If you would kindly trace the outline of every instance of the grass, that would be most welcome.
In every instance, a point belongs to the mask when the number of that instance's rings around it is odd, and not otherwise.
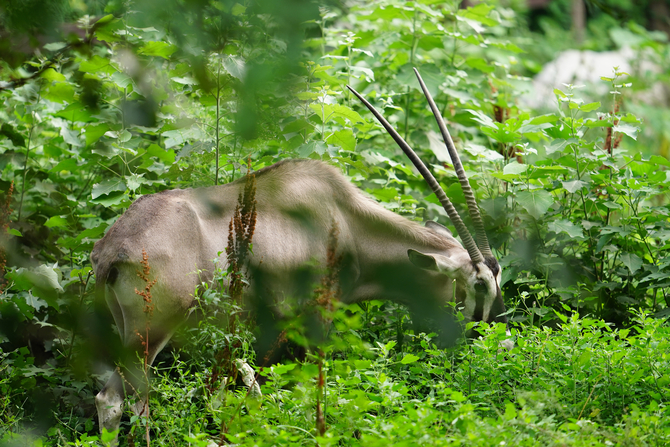
[[[259,372],[264,378],[262,402],[247,399],[246,388],[230,386],[221,374],[213,374],[217,364],[209,349],[225,337],[224,330],[204,318],[198,327],[184,328],[178,338],[184,346],[163,356],[153,369],[150,419],[128,416],[122,426],[121,445],[144,445],[144,428],[150,427],[152,445],[183,445],[206,446],[212,443],[247,445],[497,445],[542,446],[585,445],[658,446],[670,444],[669,374],[670,330],[665,322],[641,314],[632,328],[615,331],[602,321],[563,315],[555,328],[522,327],[516,334],[516,346],[509,352],[498,347],[506,337],[503,325],[477,325],[482,336],[448,350],[437,349],[426,334],[405,333],[401,350],[398,345],[395,318],[402,313],[389,304],[372,303],[372,311],[355,306],[337,310],[330,343],[323,347],[324,388],[318,386],[319,371],[317,354],[303,362],[280,364]],[[13,435],[7,430],[0,439],[1,445],[105,445],[92,422],[68,432],[63,421],[52,426],[44,436],[30,436],[29,424],[14,424]],[[317,396],[320,392],[325,425],[324,436],[317,436]]]

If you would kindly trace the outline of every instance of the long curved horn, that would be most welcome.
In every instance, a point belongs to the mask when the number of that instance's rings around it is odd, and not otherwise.
[[[452,139],[445,124],[442,116],[417,69],[413,68],[426,98],[434,115],[453,164],[456,173],[462,188],[468,207],[469,213],[474,225],[475,229],[477,244],[481,252],[484,257],[492,257],[493,255],[491,251],[481,215],[472,189],[470,185],[455,147]]]
[[[373,106],[351,86],[347,85],[347,87],[372,113],[392,137],[398,145],[408,157],[426,181],[439,200],[455,227],[472,261],[478,263],[484,260],[483,256],[456,210],[437,181],[421,160],[409,145]]]

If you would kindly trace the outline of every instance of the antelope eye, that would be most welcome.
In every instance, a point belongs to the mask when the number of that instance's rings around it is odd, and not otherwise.
[[[476,292],[479,293],[485,293],[487,290],[486,284],[482,281],[477,281],[474,286]]]

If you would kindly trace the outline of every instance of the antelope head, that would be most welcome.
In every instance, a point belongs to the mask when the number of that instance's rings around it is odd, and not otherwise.
[[[409,145],[377,110],[361,95],[351,87],[347,86],[366,106],[374,115],[416,167],[437,197],[457,231],[464,247],[447,253],[422,253],[412,249],[408,250],[409,259],[416,267],[441,273],[454,280],[456,284],[456,301],[461,308],[466,321],[507,322],[500,286],[501,276],[501,269],[491,250],[484,228],[483,221],[472,190],[453,142],[440,113],[418,71],[414,69],[416,75],[436,120],[449,153],[464,194],[471,219],[474,223],[476,243],[456,210],[435,178]],[[433,222],[428,222],[427,226],[449,238],[453,237],[449,230]]]

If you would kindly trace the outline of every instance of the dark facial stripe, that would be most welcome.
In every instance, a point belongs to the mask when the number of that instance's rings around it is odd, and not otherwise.
[[[484,295],[476,294],[476,305],[475,310],[473,316],[473,321],[481,321],[483,318],[484,303],[485,299]]]

